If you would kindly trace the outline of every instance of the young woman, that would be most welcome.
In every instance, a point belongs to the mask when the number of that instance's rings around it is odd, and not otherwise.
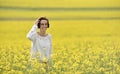
[[[51,38],[51,34],[46,33],[46,31],[49,27],[50,26],[49,21],[46,17],[40,17],[40,18],[36,20],[31,30],[28,32],[27,37],[28,39],[32,41],[31,56],[31,58],[36,58],[40,60],[41,62],[46,63],[47,63],[47,61],[51,59],[52,51],[52,45]],[[39,30],[39,32],[36,32],[37,27]]]

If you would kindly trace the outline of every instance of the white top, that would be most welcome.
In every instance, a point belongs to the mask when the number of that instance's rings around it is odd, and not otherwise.
[[[52,50],[52,44],[51,40],[51,36],[49,33],[48,35],[44,37],[39,35],[36,31],[37,27],[37,25],[33,25],[32,29],[28,32],[27,37],[29,39],[32,41],[31,56],[31,58],[39,58],[40,60],[44,60],[44,58],[49,59],[51,58]]]

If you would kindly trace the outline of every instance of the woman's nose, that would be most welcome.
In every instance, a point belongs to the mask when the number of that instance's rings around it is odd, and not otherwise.
[[[47,25],[44,24],[43,26],[45,27]]]
[[[42,26],[46,28],[47,27],[45,23],[44,25]]]

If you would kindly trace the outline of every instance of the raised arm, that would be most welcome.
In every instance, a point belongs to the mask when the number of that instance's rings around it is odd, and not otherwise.
[[[34,24],[30,30],[27,35],[27,38],[31,40],[32,42],[34,40],[35,36],[34,35],[36,32],[38,21],[37,19]]]

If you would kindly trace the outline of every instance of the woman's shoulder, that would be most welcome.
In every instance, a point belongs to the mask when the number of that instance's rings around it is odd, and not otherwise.
[[[48,35],[49,36],[51,37],[52,36],[49,32]]]
[[[48,32],[48,37],[51,38],[53,36],[49,33]]]

